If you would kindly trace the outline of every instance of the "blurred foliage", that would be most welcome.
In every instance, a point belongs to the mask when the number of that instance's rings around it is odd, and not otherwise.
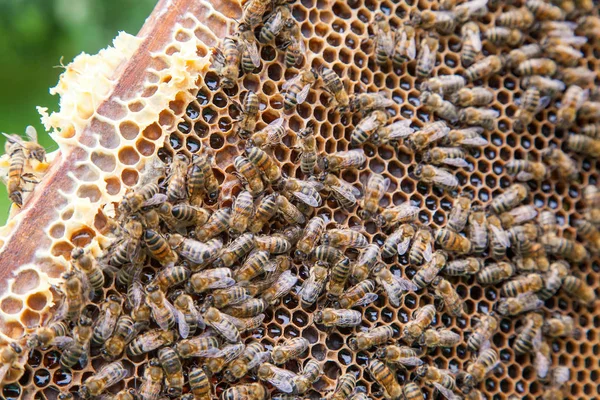
[[[136,35],[158,0],[0,0],[0,132],[24,134],[26,125],[34,125],[40,136],[40,142],[51,152],[58,147],[44,132],[36,106],[47,106],[51,112],[58,109],[58,96],[50,96],[48,89],[56,85],[62,69],[53,67],[59,66],[61,57],[65,65],[81,52],[96,54],[99,50],[112,44],[112,40],[121,30]],[[10,204],[4,185],[0,185],[0,225],[4,224]],[[0,147],[4,149],[3,137],[0,141]]]

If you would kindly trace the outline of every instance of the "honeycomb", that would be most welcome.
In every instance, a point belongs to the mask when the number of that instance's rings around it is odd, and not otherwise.
[[[330,96],[318,87],[312,87],[305,103],[285,112],[281,86],[299,71],[286,68],[280,51],[269,45],[261,46],[261,73],[243,75],[233,89],[221,89],[219,75],[208,67],[210,48],[219,45],[219,39],[233,32],[243,12],[237,3],[207,1],[160,3],[138,37],[120,33],[113,46],[94,56],[81,55],[68,65],[53,93],[61,95],[60,111],[50,114],[41,107],[42,120],[61,149],[36,171],[44,179],[27,198],[22,209],[13,208],[10,222],[0,230],[2,283],[0,326],[3,341],[19,340],[49,319],[58,296],[52,285],[59,285],[74,247],[89,246],[98,258],[113,240],[109,227],[113,209],[129,188],[156,178],[155,156],[169,165],[176,152],[191,156],[207,146],[215,151],[214,171],[221,187],[219,204],[228,206],[241,189],[231,161],[244,152],[245,143],[235,134],[236,107],[250,90],[258,94],[261,103],[258,130],[282,115],[287,119],[289,130],[297,133],[313,120],[319,154],[350,150],[350,135],[361,117],[330,110]],[[414,61],[398,68],[376,65],[370,39],[375,13],[382,12],[396,28],[409,19],[412,10],[440,9],[436,1],[302,0],[292,5],[292,15],[299,24],[308,52],[303,67],[329,67],[341,77],[349,93],[385,91],[397,104],[388,109],[393,119],[411,119],[415,128],[437,118],[421,102]],[[462,190],[484,206],[516,180],[505,172],[506,162],[516,159],[540,160],[542,149],[556,145],[573,157],[582,176],[579,180],[546,179],[538,183],[529,182],[530,193],[525,203],[556,214],[561,236],[576,239],[573,221],[583,216],[583,187],[598,184],[597,164],[591,157],[575,154],[566,148],[567,131],[555,127],[558,102],[541,111],[523,134],[513,132],[513,120],[524,92],[518,77],[505,71],[476,83],[494,89],[494,101],[490,108],[500,112],[493,129],[482,134],[489,144],[468,154],[469,167],[455,170]],[[376,399],[381,389],[365,368],[373,355],[372,351],[353,352],[348,345],[349,336],[374,326],[391,325],[398,333],[415,309],[434,302],[431,289],[407,294],[399,308],[390,305],[385,295],[362,309],[363,321],[359,327],[326,330],[312,321],[316,307],[303,308],[294,292],[286,295],[278,306],[267,310],[262,326],[245,339],[259,341],[269,350],[283,338],[304,337],[310,342],[309,349],[298,361],[285,366],[295,372],[310,358],[318,361],[324,373],[306,396],[317,399],[334,388],[338,376],[349,371],[357,374],[357,386]],[[421,158],[404,144],[375,146],[369,142],[362,146],[368,158],[364,168],[344,170],[340,177],[362,190],[371,172],[380,173],[392,181],[380,204],[381,208],[406,202],[419,207],[418,222],[436,229],[445,225],[455,197],[416,180],[413,173]],[[579,341],[572,338],[551,340],[552,364],[570,367],[569,398],[587,399],[598,396],[599,351],[598,311],[581,305],[563,291],[545,302],[545,313],[559,312],[574,316],[584,334]],[[8,375],[1,395],[7,399],[55,399],[60,391],[77,391],[82,383],[106,362],[92,351],[92,360],[84,369],[62,370],[58,362],[61,353],[54,349],[30,351],[24,374],[13,383]],[[499,353],[502,365],[479,387],[488,399],[539,398],[546,386],[538,381],[530,355],[516,355],[512,347],[515,333],[523,324],[522,318],[502,318],[492,345]],[[422,357],[426,362],[445,369],[464,370],[473,358],[465,343],[475,315],[492,311],[501,294],[498,286],[479,286],[473,278],[449,278],[466,304],[466,313],[459,318],[440,311],[433,326],[449,328],[462,336],[464,342],[452,348],[435,350]],[[328,229],[340,225],[359,227],[371,243],[383,244],[386,232],[328,199],[317,212],[328,217]],[[431,76],[464,73],[459,54],[461,38],[455,34],[440,35],[437,61]],[[303,178],[297,160],[299,152],[292,132],[272,151],[286,176]],[[125,387],[139,388],[147,355],[122,359],[131,376],[110,389],[115,392]],[[597,257],[572,267],[573,274],[580,277],[597,292],[600,268]],[[477,20],[482,32],[494,26],[498,14],[514,9],[517,5],[489,4],[489,13]],[[598,45],[590,42],[581,47],[585,57],[579,64],[597,72]],[[403,255],[388,264],[395,274],[411,278],[417,271]],[[484,41],[483,56],[506,53],[511,48]],[[309,276],[307,266],[294,264],[300,278],[297,287]],[[400,384],[411,381],[411,371],[396,371]],[[228,385],[215,379],[215,394],[219,395]],[[114,285],[105,285],[104,297],[116,290]],[[524,43],[532,43],[539,39],[534,31]],[[7,168],[7,157],[2,158],[0,167]],[[434,392],[423,385],[429,399]],[[149,268],[147,280],[156,272]]]

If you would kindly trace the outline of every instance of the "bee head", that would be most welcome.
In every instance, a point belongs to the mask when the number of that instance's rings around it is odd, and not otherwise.
[[[357,214],[358,214],[359,218],[360,218],[363,220],[369,220],[371,216],[371,214],[369,211],[362,209],[360,210],[359,210]]]
[[[424,165],[420,164],[415,168],[414,172],[413,172],[415,177],[420,178],[423,172],[423,166]]]

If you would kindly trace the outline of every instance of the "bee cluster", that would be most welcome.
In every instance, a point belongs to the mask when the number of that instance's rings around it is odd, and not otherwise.
[[[99,260],[86,247],[72,250],[71,267],[57,291],[63,299],[51,322],[1,350],[3,381],[32,380],[40,389],[34,398],[197,399],[361,399],[376,398],[417,400],[437,394],[447,399],[466,398],[567,398],[565,384],[574,378],[561,347],[595,331],[569,310],[584,316],[597,299],[594,289],[577,271],[596,273],[600,237],[600,196],[593,161],[600,153],[600,97],[592,87],[597,76],[583,62],[600,35],[600,20],[586,1],[552,3],[536,0],[500,5],[485,0],[443,1],[432,8],[368,1],[325,3],[247,0],[237,31],[212,49],[213,68],[203,77],[197,101],[157,156],[165,163],[125,196],[107,225],[116,237]],[[357,54],[352,62],[369,67],[359,74],[335,61],[312,35],[324,35],[334,14],[333,30],[325,42],[338,48],[345,29],[349,30],[345,44]],[[540,195],[567,181],[581,201],[570,222]],[[520,103],[499,107],[499,76],[510,76],[514,92],[521,85]],[[524,138],[536,136],[532,157],[515,157],[504,148],[518,146],[509,125]],[[478,182],[464,177],[486,172],[498,154],[502,162]],[[41,365],[53,371],[54,383],[44,382],[36,369]],[[3,389],[6,398],[19,388],[10,382]],[[29,150],[13,156],[24,164]],[[10,149],[26,149],[15,138]],[[580,368],[576,380],[588,379]]]

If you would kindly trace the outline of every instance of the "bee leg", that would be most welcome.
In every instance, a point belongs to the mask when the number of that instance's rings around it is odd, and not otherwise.
[[[39,182],[36,178],[34,174],[31,173],[21,174],[21,178],[24,182],[37,184]]]

